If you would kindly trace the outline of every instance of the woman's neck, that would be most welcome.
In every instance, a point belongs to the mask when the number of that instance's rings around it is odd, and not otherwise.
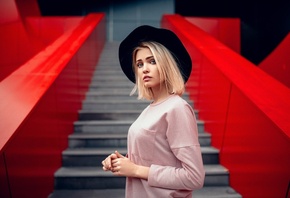
[[[153,100],[152,104],[155,104],[160,102],[164,100],[169,96],[172,94],[168,93],[166,88],[164,87],[159,88],[161,89],[152,89],[153,95]]]

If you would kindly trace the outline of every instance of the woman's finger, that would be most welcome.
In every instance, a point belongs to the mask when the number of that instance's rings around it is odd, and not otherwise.
[[[116,156],[119,158],[124,158],[123,154],[122,156],[118,151],[115,151]]]

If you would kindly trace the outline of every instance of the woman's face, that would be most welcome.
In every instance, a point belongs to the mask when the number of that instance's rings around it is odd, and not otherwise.
[[[153,55],[149,48],[142,48],[137,51],[136,56],[135,64],[138,77],[143,84],[145,85],[145,87],[154,89],[155,88],[160,88],[160,77],[158,69],[157,64]]]

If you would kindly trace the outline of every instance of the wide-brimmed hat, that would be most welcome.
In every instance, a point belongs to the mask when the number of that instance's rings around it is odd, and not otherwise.
[[[142,42],[147,41],[154,41],[159,43],[166,47],[171,53],[175,59],[177,63],[185,83],[186,83],[190,75],[192,67],[192,64],[190,56],[182,43],[175,33],[167,29],[151,27],[153,26],[144,25],[138,27],[131,32],[121,43],[119,47],[119,59],[121,67],[123,71],[130,81],[135,82],[135,76],[132,65],[132,58],[134,49]]]

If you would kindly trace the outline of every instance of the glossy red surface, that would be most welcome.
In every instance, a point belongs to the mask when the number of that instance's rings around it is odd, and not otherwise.
[[[240,23],[240,19],[236,18],[223,18],[203,17],[185,17],[185,19],[192,23],[196,26],[200,28],[215,38],[220,41],[225,45],[229,47],[233,50],[238,53],[240,53]],[[231,31],[231,34],[227,33]]]
[[[22,64],[29,60],[32,56],[36,54],[36,49],[35,51],[34,46],[30,45],[29,37],[25,29],[25,25],[23,23],[20,12],[18,10],[18,6],[14,0],[9,0],[5,1],[0,1],[1,12],[0,17],[0,60],[0,82],[6,77],[10,74]]]
[[[26,42],[35,50],[40,50],[32,57],[26,56],[27,60],[24,64],[16,65],[23,61],[21,56],[14,56],[12,60],[5,59],[2,61],[14,61],[15,66],[12,72],[0,82],[0,94],[1,98],[0,109],[0,181],[0,197],[46,197],[53,191],[54,183],[54,173],[61,165],[61,153],[67,146],[67,135],[73,132],[73,123],[78,117],[78,112],[87,89],[92,75],[105,41],[105,27],[104,14],[92,14],[85,17],[55,17],[51,18],[34,17],[16,21],[22,29],[17,34],[24,34],[20,37],[12,33],[5,37],[21,46],[22,40],[29,52]],[[12,25],[7,21],[2,27]],[[15,48],[25,53],[25,49]],[[7,68],[0,67],[1,72]],[[10,6],[13,10],[16,6]],[[28,39],[23,40],[23,36]]]
[[[290,54],[289,56],[290,48],[290,33],[288,33],[278,46],[258,65],[261,69],[282,83],[289,88],[290,88]]]
[[[290,128],[289,116],[290,108],[290,90],[279,82],[233,51],[179,15],[164,15],[162,21],[162,26],[173,30],[182,40],[189,51],[193,60],[193,70],[187,88],[191,97],[194,101],[194,107],[199,110],[200,119],[205,121],[205,130],[212,134],[212,144],[220,150],[220,162],[230,170],[230,183],[244,198],[270,197],[284,198],[287,192],[290,175]],[[229,30],[229,34],[233,33]]]

